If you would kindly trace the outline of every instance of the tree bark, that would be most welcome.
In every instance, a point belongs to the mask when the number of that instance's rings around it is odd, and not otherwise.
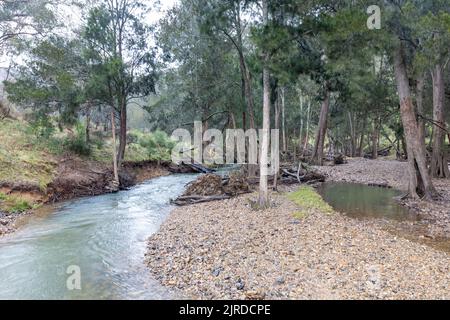
[[[438,63],[432,71],[433,93],[433,136],[432,153],[430,169],[430,174],[436,178],[448,178],[450,174],[448,167],[448,163],[446,154],[446,150],[444,150],[445,134],[444,130],[446,129],[444,104],[445,102],[445,88],[443,67]]]
[[[282,113],[282,101],[279,101],[283,99],[282,96],[282,89],[278,88],[280,89],[277,89],[277,98],[274,105],[275,112],[274,123],[274,129],[279,129],[280,127],[280,113]],[[274,177],[273,186],[273,190],[276,191],[277,190],[278,176],[278,172],[275,172]]]
[[[424,74],[420,74],[416,82],[416,105],[417,109],[418,117],[419,134],[425,139],[425,123],[423,118],[424,114],[423,100],[424,92],[425,75]]]
[[[268,66],[269,56],[267,52],[264,52],[263,65],[264,63],[263,72],[263,133],[261,139],[260,173],[259,196],[259,207],[264,208],[269,207],[268,175],[268,159],[270,127],[270,78]],[[268,0],[263,0],[262,4],[263,6],[263,21],[264,25],[268,25]]]
[[[407,148],[409,176],[409,196],[414,198],[421,197],[428,199],[433,199],[439,196],[433,185],[427,168],[425,150],[424,140],[419,131],[415,109],[413,104],[403,49],[402,43],[400,42],[394,53],[394,64],[395,74],[400,103],[400,111],[405,134]]]
[[[114,108],[111,112],[111,120],[112,140],[113,148],[113,167],[114,181],[118,183],[119,181],[118,166],[116,148],[116,136],[115,121]]]
[[[285,109],[285,89],[284,87],[280,89],[281,93],[281,112],[282,122],[281,124],[282,132],[283,152],[286,152],[287,150],[286,128]]]
[[[305,135],[304,142],[302,150],[302,156],[304,156],[304,153],[307,148],[308,148],[309,140],[309,134],[310,120],[311,106],[311,102],[312,101],[308,100],[307,114],[306,125],[306,130]]]
[[[314,163],[320,166],[323,164],[323,151],[325,139],[327,128],[328,117],[329,107],[330,93],[328,88],[328,84],[325,84],[325,96],[322,105],[321,110],[318,127],[316,135],[315,143],[313,151],[312,159],[313,163]]]
[[[374,121],[373,125],[372,140],[372,159],[377,159],[378,157],[378,151],[379,133],[380,129],[379,125],[379,121],[378,116],[377,117]]]
[[[125,156],[125,152],[127,141],[127,109],[126,104],[124,101],[121,105],[120,112],[120,135],[119,140],[120,138],[118,154],[117,158],[119,167],[123,161]]]

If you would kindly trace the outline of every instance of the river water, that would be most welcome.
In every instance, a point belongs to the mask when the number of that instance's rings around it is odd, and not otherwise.
[[[84,198],[60,204],[48,214],[31,218],[25,226],[15,233],[0,239],[0,299],[167,299],[175,297],[175,293],[167,291],[152,277],[144,263],[144,256],[148,237],[155,233],[171,209],[169,200],[181,194],[186,184],[194,179],[196,175],[174,175],[154,179],[127,191],[94,197]],[[81,291],[75,287],[78,282],[81,286]]]

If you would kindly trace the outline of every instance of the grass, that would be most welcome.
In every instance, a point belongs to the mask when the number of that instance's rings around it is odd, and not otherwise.
[[[67,146],[68,137],[66,132],[54,131],[49,138],[41,138],[36,134],[36,130],[28,123],[24,121],[8,119],[0,120],[0,182],[30,184],[28,185],[38,186],[41,191],[45,192],[48,185],[53,179],[56,173],[58,157],[64,154],[74,154]],[[81,156],[80,157],[87,160],[91,160],[107,164],[112,163],[112,140],[107,133],[92,132],[92,136],[91,151],[89,155]],[[161,155],[156,151],[150,150],[138,143],[139,138],[155,138],[149,140],[159,142],[157,134],[146,134],[140,133],[133,142],[128,144],[125,159],[125,161],[136,162],[147,160],[158,160]],[[82,132],[82,127],[78,130]],[[132,131],[129,135],[133,135]]]
[[[34,208],[34,206],[27,201],[17,196],[8,196],[3,193],[0,193],[0,210],[4,210],[3,211],[11,214],[16,213],[22,213]]]
[[[29,126],[25,122],[7,119],[0,121],[0,181],[11,182],[18,182],[27,183],[39,186],[43,191],[52,180],[56,164],[46,147],[44,142],[39,141],[31,132]]]
[[[288,194],[287,198],[296,204],[300,209],[300,211],[294,213],[294,217],[298,219],[302,219],[306,217],[313,212],[318,212],[326,214],[332,214],[334,211],[330,205],[324,201],[320,195],[311,187],[303,186],[296,191]]]

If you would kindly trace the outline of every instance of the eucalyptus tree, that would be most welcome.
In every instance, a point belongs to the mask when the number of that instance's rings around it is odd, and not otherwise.
[[[146,97],[155,92],[156,71],[155,66],[155,53],[149,42],[151,28],[144,23],[144,16],[148,9],[142,1],[120,0],[98,0],[93,8],[89,10],[83,30],[83,40],[86,45],[85,56],[91,68],[89,84],[92,97],[112,107],[119,114],[120,122],[119,145],[117,158],[120,165],[124,158],[127,140],[127,107],[133,100]]]
[[[416,46],[417,53],[415,57],[414,67],[421,72],[428,72],[431,74],[433,93],[433,119],[432,152],[430,168],[430,174],[434,177],[446,178],[450,177],[450,172],[448,168],[448,160],[447,150],[444,150],[445,133],[447,132],[446,127],[445,115],[446,111],[445,104],[445,73],[450,57],[450,10],[448,1],[434,1],[431,3],[416,3],[414,6],[411,2],[406,8],[410,23],[408,25],[412,28],[414,37],[417,39]],[[418,101],[418,113],[423,108]],[[421,119],[422,123],[424,114],[420,114]],[[423,80],[419,79],[419,83],[423,85]]]
[[[398,94],[400,102],[400,110],[404,131],[407,148],[409,175],[409,196],[414,198],[421,197],[429,199],[434,199],[439,196],[433,184],[428,169],[423,132],[420,127],[417,115],[417,109],[413,99],[413,90],[409,84],[415,82],[413,63],[418,51],[416,38],[413,31],[408,24],[406,13],[408,6],[419,7],[423,4],[421,1],[388,1],[384,8],[386,23],[386,50],[391,57],[393,62]]]
[[[233,126],[238,120],[235,115],[242,110],[243,100],[241,94],[241,76],[238,63],[235,57],[233,44],[222,36],[209,30],[205,18],[210,12],[210,8],[201,0],[182,0],[179,4],[169,11],[161,21],[157,35],[158,44],[161,48],[164,61],[164,74],[158,87],[161,98],[151,104],[150,109],[154,115],[152,119],[158,125],[172,130],[182,125],[191,126],[195,120],[202,120],[204,131],[213,124],[223,128],[228,125]],[[157,118],[171,120],[165,124]]]
[[[7,43],[12,40],[31,36],[31,37],[48,34],[49,31],[54,28],[57,21],[55,14],[57,6],[63,1],[55,0],[0,0],[0,51],[2,51]]]
[[[250,128],[255,128],[255,106],[253,88],[253,78],[247,59],[249,49],[249,45],[246,40],[246,36],[251,25],[246,16],[254,17],[254,9],[252,5],[252,1],[246,0],[215,0],[205,2],[206,11],[203,16],[204,20],[203,27],[209,32],[216,32],[222,35],[226,40],[230,42],[235,50],[239,65],[242,81],[242,93],[245,98]]]
[[[57,115],[57,120],[60,127],[74,124],[78,118],[80,107],[85,101],[84,93],[85,87],[84,76],[82,68],[84,64],[82,56],[82,47],[80,41],[76,39],[70,40],[57,36],[52,36],[44,41],[32,44],[24,62],[15,72],[13,81],[6,81],[5,86],[8,93],[8,99],[24,108],[30,108],[36,117],[47,117],[51,115]]]

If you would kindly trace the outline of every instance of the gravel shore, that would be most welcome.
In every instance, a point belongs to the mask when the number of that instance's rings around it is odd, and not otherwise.
[[[422,299],[450,299],[450,256],[427,246],[396,237],[370,221],[353,220],[337,213],[329,215],[314,211],[302,219],[295,219],[293,214],[302,209],[287,199],[284,193],[272,193],[273,208],[263,211],[254,211],[248,203],[258,195],[251,194],[224,201],[200,204],[175,209],[161,228],[148,242],[147,263],[157,279],[167,286],[180,289],[187,297],[198,299]]]
[[[0,211],[0,237],[7,234],[12,233],[16,230],[16,221],[25,216],[29,215],[30,213],[29,211],[24,213],[16,213],[8,214]]]

